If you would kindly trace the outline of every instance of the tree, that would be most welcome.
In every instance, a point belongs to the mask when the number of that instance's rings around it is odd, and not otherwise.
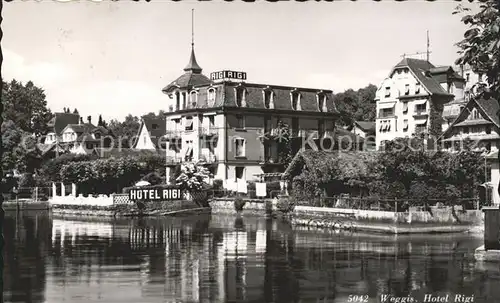
[[[1,130],[3,145],[2,168],[7,171],[15,169],[22,173],[32,173],[40,167],[42,158],[41,153],[36,144],[37,143],[36,139],[29,133],[23,130],[17,125],[13,121],[9,120],[2,124]]]
[[[4,104],[4,109],[2,117],[6,121],[11,120],[23,131],[35,134],[36,137],[46,134],[48,130],[48,123],[52,118],[52,113],[47,107],[46,97],[43,89],[36,86],[30,80],[25,84],[13,80],[9,83],[3,82],[2,96],[2,100]]]
[[[471,10],[460,5],[452,14],[463,13],[462,22],[470,27],[464,32],[464,39],[458,43],[460,57],[454,62],[458,65],[469,64],[475,71],[485,73],[492,94],[498,101],[500,98],[500,2],[497,0],[486,0],[480,4],[480,10],[475,14],[468,14]]]
[[[341,126],[353,127],[355,121],[373,121],[375,118],[376,105],[374,101],[377,88],[374,84],[369,84],[369,85],[356,91],[352,89],[347,90],[344,92],[335,94],[334,99],[337,109],[340,113],[340,118],[338,122]]]
[[[123,122],[114,119],[109,122],[108,128],[114,136],[118,139],[115,143],[115,147],[119,147],[121,143],[121,148],[128,148],[132,147],[135,142],[135,138],[139,130],[140,125],[140,121],[138,117],[129,114]]]

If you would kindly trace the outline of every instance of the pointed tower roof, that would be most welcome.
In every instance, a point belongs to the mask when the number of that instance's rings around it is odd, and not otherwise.
[[[198,64],[196,60],[194,49],[194,45],[192,45],[192,48],[190,58],[188,65],[184,68],[184,71],[189,72],[191,72],[197,74],[201,74],[202,70],[202,69]]]

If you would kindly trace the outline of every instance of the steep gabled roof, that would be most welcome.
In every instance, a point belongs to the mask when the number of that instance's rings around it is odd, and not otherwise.
[[[53,130],[56,135],[60,135],[67,125],[72,124],[78,124],[80,118],[80,114],[66,113],[55,113],[53,118],[52,119],[48,124]]]
[[[431,95],[455,96],[445,91],[438,81],[432,78],[430,70],[437,68],[429,62],[425,60],[416,59],[410,58],[404,58],[395,66],[391,72],[392,73],[396,68],[407,67],[417,79],[423,86]]]
[[[500,120],[498,116],[498,112],[500,111],[500,107],[497,101],[491,97],[487,98],[481,97],[475,98],[471,98],[467,104],[462,110],[457,117],[447,129],[443,133],[440,138],[442,138],[448,134],[454,126],[456,126],[464,120],[465,113],[469,111],[469,108],[477,107],[487,116],[488,120],[492,122],[496,126],[500,128]]]
[[[366,132],[375,132],[376,123],[373,121],[355,121],[355,124],[361,129]]]
[[[151,140],[157,149],[159,147],[158,143],[160,143],[159,140],[166,135],[167,130],[166,129],[166,119],[165,117],[157,118],[150,118],[146,116],[142,117],[142,123],[140,128],[139,129],[139,135],[142,130],[143,127],[145,127],[149,134]],[[158,126],[154,129],[153,127],[154,125]]]

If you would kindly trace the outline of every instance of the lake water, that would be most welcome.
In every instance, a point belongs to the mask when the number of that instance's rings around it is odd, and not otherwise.
[[[88,220],[50,217],[47,213],[26,213],[18,215],[7,212],[4,228],[5,239],[4,302],[185,302],[377,302],[381,302],[381,296],[392,295],[402,298],[414,298],[414,302],[424,302],[424,295],[442,296],[449,295],[449,302],[466,302],[465,297],[473,298],[471,302],[500,302],[500,266],[475,263],[473,255],[474,249],[482,244],[482,240],[465,235],[455,236],[445,235],[404,237],[327,232],[307,229],[296,230],[285,224],[259,217],[205,216],[190,218],[165,218],[137,220]],[[463,301],[455,301],[455,295],[463,295]]]

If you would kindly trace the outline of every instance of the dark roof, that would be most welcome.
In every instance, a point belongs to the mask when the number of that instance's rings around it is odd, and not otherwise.
[[[166,117],[156,118],[141,117],[143,122],[139,131],[141,131],[143,126],[145,126],[150,136],[151,140],[156,147],[158,148],[158,144],[160,139],[166,135]],[[156,124],[157,128],[154,129],[152,125]]]
[[[113,157],[118,158],[132,156],[151,156],[156,155],[161,156],[165,154],[162,151],[158,150],[137,149],[127,148],[115,148],[111,149],[107,148],[95,148],[94,153],[98,156],[102,158],[108,158]]]
[[[431,76],[430,70],[436,67],[426,60],[415,59],[411,58],[405,58],[399,62],[393,69],[404,67],[408,67],[418,80],[425,88],[431,95],[435,95],[454,96],[451,94],[447,93],[436,79],[433,79]]]
[[[292,106],[290,93],[295,90],[301,93],[300,102],[301,111],[312,112],[319,112],[317,97],[318,92],[323,92],[326,97],[326,108],[328,113],[338,113],[335,105],[332,91],[328,90],[289,87],[281,86],[271,86],[262,84],[246,83],[224,82],[219,84],[201,86],[197,87],[197,102],[195,106],[189,102],[187,104],[187,109],[193,109],[214,108],[225,107],[232,108],[237,107],[236,101],[235,88],[240,85],[246,92],[245,100],[247,108],[261,109],[265,109],[263,90],[271,90],[274,95],[274,109],[283,110],[292,110]],[[215,89],[216,93],[214,102],[209,104],[208,95],[208,89]]]
[[[490,97],[486,99],[481,96],[477,98],[471,98],[465,107],[461,111],[456,119],[452,123],[445,131],[441,136],[441,138],[448,134],[453,127],[463,123],[464,119],[467,117],[466,114],[471,108],[475,107],[479,107],[484,113],[491,122],[496,126],[500,128],[500,120],[498,116],[498,112],[500,111],[500,107],[497,101]]]
[[[207,84],[211,83],[210,79],[201,73],[202,69],[197,62],[194,51],[194,46],[193,44],[188,65],[184,69],[185,73],[170,83],[161,90],[165,93],[169,93],[173,88],[189,89],[194,86]]]
[[[355,121],[355,124],[361,129],[366,132],[375,132],[376,122],[372,121]]]
[[[202,72],[202,68],[197,63],[194,51],[194,44],[192,47],[190,58],[188,65],[184,68],[184,71],[189,72],[196,73],[194,74],[199,74]]]
[[[191,72],[186,72],[161,90],[165,93],[168,93],[174,88],[189,89],[195,86],[202,85],[210,84],[211,83],[210,79],[206,76],[202,74],[199,74]]]
[[[500,128],[500,120],[498,115],[500,110],[500,105],[499,107],[498,101],[491,97],[487,99],[481,97],[480,99],[476,100],[476,102],[479,106],[496,126]]]
[[[48,125],[51,127],[56,135],[60,135],[61,133],[67,125],[72,124],[78,124],[80,118],[80,114],[66,113],[55,113],[54,116]]]

